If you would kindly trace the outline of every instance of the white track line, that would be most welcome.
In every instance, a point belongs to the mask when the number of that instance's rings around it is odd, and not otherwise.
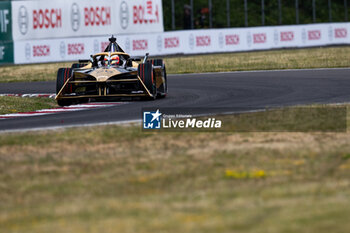
[[[114,125],[125,125],[127,126],[131,124],[140,124],[141,126],[142,120],[128,120],[124,121],[116,121],[108,122],[96,123],[78,124],[59,126],[55,126],[41,127],[25,129],[6,130],[0,131],[0,134],[11,133],[21,133],[32,132],[49,130],[50,131],[56,131],[70,128],[87,127],[103,126]]]
[[[43,93],[27,94],[19,94],[3,93],[5,94],[0,94],[0,96],[18,97],[35,98],[33,97],[48,98],[55,98],[56,96],[55,94],[47,93]]]
[[[14,113],[10,114],[0,115],[0,120],[3,119],[15,118],[19,117],[23,117],[36,116],[52,114],[66,112],[78,111],[92,109],[101,108],[125,104],[128,102],[112,102],[110,103],[92,103],[67,106],[68,107],[64,107],[49,109],[44,109],[35,111],[27,112]]]

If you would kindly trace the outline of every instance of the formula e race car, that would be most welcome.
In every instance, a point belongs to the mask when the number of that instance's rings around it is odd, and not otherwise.
[[[123,98],[125,97],[132,98],[136,97],[140,98],[153,99],[167,96],[167,78],[165,65],[161,59],[151,60],[148,59],[148,53],[144,56],[143,63],[139,64],[135,61],[141,61],[141,58],[135,58],[124,52],[121,47],[117,44],[116,39],[112,36],[109,40],[110,42],[105,51],[91,56],[90,60],[79,60],[79,63],[73,64],[71,68],[60,68],[57,73],[56,94],[56,98],[58,105],[65,106],[77,103],[87,102],[91,100],[97,101],[101,100],[105,101]]]

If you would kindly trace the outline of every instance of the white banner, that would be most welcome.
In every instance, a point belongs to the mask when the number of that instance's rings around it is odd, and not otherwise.
[[[153,56],[171,55],[182,54],[199,54],[261,50],[286,48],[320,46],[342,44],[350,44],[350,23],[330,23],[328,24],[319,24],[269,27],[242,28],[224,29],[198,30],[178,31],[129,35],[122,35],[117,37],[118,42],[123,49],[132,56],[144,56],[146,52]],[[102,51],[109,45],[108,36],[100,36],[96,37],[70,38],[39,40],[14,41],[15,64],[46,62],[71,61],[81,59],[88,59],[91,54],[97,53]]]
[[[15,58],[15,64],[30,63],[34,63],[47,62],[73,60],[85,59],[89,59],[89,55],[94,53],[92,40],[90,39],[81,40],[80,38],[71,38],[69,39],[55,39],[45,40],[23,41],[19,41],[15,42],[14,48]]]
[[[67,0],[35,1],[30,0],[26,1],[12,1],[12,17],[13,41],[25,40],[75,37],[109,35],[116,35],[140,33],[163,32],[163,12],[161,0],[135,0],[131,1],[123,0],[101,0],[97,1],[91,0],[74,0],[76,1]]]

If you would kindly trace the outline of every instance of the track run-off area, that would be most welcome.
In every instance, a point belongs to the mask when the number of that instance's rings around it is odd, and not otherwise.
[[[259,110],[269,107],[276,107],[328,103],[339,103],[350,102],[350,69],[340,69],[281,70],[215,73],[168,75],[169,94],[166,98],[153,101],[134,101],[126,100],[113,103],[99,104],[104,107],[98,107],[99,103],[88,103],[94,107],[84,105],[81,111],[48,110],[55,114],[35,114],[28,117],[4,117],[0,121],[0,132],[21,131],[67,127],[90,125],[109,124],[140,121],[142,116],[142,108],[186,108],[201,109],[199,114],[220,114],[220,112],[212,112],[214,108],[223,109],[228,112],[238,112]],[[16,94],[55,93],[55,80],[50,82],[4,83],[0,85],[0,94]]]

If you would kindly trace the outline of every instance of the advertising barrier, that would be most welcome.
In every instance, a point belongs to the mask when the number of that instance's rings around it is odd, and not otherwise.
[[[11,2],[7,1],[3,1],[1,2],[0,3],[0,41],[11,41],[12,39],[12,32],[11,13]]]
[[[12,38],[12,33],[11,12],[11,2],[9,1],[1,1],[0,4],[0,64],[10,64],[14,62],[14,54]]]
[[[59,38],[90,36],[96,36],[110,34],[120,35],[127,34],[142,33],[163,32],[163,12],[161,0],[135,0],[131,1],[125,0],[101,0],[97,1],[91,0],[63,0],[39,1],[28,0],[24,1],[12,1],[12,19],[13,37],[14,41],[25,40]]]
[[[171,55],[182,54],[198,54],[262,50],[285,48],[321,46],[341,44],[350,44],[350,23],[328,23],[326,24],[318,24],[268,27],[241,28],[223,29],[199,30],[175,31],[160,33],[154,33],[127,35],[123,35],[117,36],[117,40],[123,49],[132,56],[144,56],[146,52],[153,56]],[[16,64],[45,62],[70,61],[87,58],[92,54],[103,51],[108,44],[108,39],[109,35],[104,36],[71,38],[36,40],[15,41],[14,45],[15,61]]]
[[[14,45],[12,41],[0,41],[0,64],[13,64],[14,62]]]

